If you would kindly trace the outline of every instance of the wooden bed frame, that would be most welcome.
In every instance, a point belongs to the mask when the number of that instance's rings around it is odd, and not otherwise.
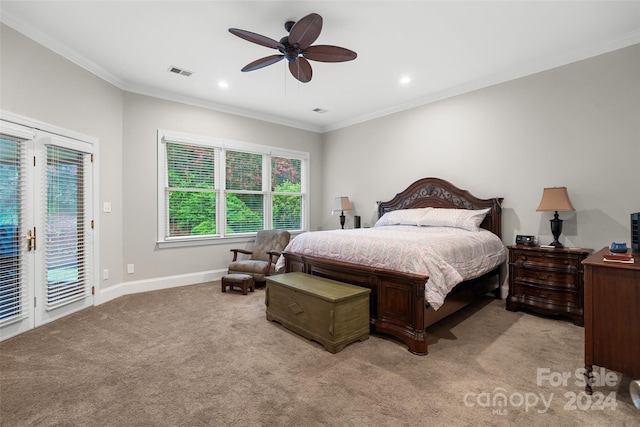
[[[498,267],[481,277],[458,284],[447,297],[444,304],[436,312],[424,299],[424,291],[428,276],[393,271],[352,264],[313,256],[291,253],[284,251],[286,273],[298,271],[364,287],[371,289],[370,302],[370,323],[372,332],[392,335],[405,343],[411,353],[422,355],[427,354],[426,328],[441,319],[466,306],[492,290],[496,298],[500,298],[500,288],[502,281],[503,266]],[[379,217],[391,210],[430,207],[476,209],[491,208],[480,227],[490,230],[501,238],[501,206],[502,198],[480,199],[442,179],[434,178],[423,178],[413,183],[406,189],[387,202],[378,202]],[[498,281],[486,279],[492,276],[498,276]]]

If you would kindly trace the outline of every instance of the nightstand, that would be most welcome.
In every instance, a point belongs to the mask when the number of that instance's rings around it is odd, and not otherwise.
[[[584,294],[582,262],[593,250],[578,248],[547,248],[517,245],[509,247],[509,294],[506,301],[506,310],[515,311],[522,309],[527,309],[541,314],[565,316],[571,318],[576,325],[584,326]]]

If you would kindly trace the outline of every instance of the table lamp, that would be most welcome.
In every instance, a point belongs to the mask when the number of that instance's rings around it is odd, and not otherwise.
[[[563,246],[558,239],[562,231],[563,220],[559,219],[558,215],[558,211],[576,211],[569,199],[566,187],[553,187],[551,188],[544,188],[542,199],[536,211],[555,211],[554,217],[550,220],[551,230],[554,240],[548,245],[557,248],[562,248]]]
[[[339,211],[341,212],[340,219],[341,228],[344,229],[345,219],[344,210],[353,210],[353,207],[348,197],[346,195],[341,197],[337,197],[334,199],[333,212]]]

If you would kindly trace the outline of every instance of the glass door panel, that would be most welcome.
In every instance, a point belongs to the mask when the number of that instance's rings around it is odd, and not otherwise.
[[[33,142],[34,132],[16,125],[3,123],[0,127],[0,196],[0,340],[30,329],[34,327],[33,302],[34,273],[34,256],[28,252],[32,250],[26,237],[31,233],[30,225],[34,221],[32,199],[33,195],[33,171],[28,166],[28,159],[33,150]]]
[[[91,154],[83,150],[78,141],[47,134],[9,123],[0,120],[0,225],[0,341],[93,304],[92,286],[93,238],[91,201],[92,175]]]
[[[39,224],[38,253],[36,260],[36,269],[41,284],[38,289],[41,303],[36,306],[36,326],[93,304],[91,290],[92,284],[90,271],[92,228],[91,230],[90,209],[91,169],[90,154],[77,150],[72,142],[58,136],[36,140],[36,157],[45,160],[38,162],[44,166],[36,185],[36,193],[39,199],[36,211],[36,223]]]

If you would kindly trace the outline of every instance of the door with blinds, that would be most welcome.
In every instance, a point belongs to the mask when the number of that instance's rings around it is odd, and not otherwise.
[[[46,133],[6,122],[0,122],[0,202],[0,339],[7,338],[89,306],[93,305],[92,286],[93,247],[92,210],[92,180],[91,145],[80,141]]]

